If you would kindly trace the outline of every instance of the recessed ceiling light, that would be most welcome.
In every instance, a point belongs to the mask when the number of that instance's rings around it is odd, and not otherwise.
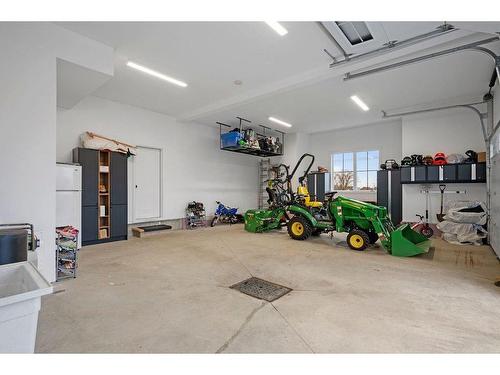
[[[233,83],[236,85],[242,85],[243,82],[240,80],[235,80]]]
[[[177,85],[181,87],[188,87],[187,83],[181,81],[163,74],[143,66],[138,64],[131,61],[127,61],[127,66],[145,73],[155,77],[166,81],[173,84]]]
[[[352,100],[364,111],[368,111],[370,109],[358,96],[354,95],[352,97],[351,95],[351,100]]]
[[[292,127],[292,125],[288,123],[273,117],[272,117],[267,118],[271,121],[286,127]]]
[[[283,36],[287,34],[288,32],[289,31],[285,28],[279,23],[275,21],[266,21],[265,23],[275,31],[281,36]]]

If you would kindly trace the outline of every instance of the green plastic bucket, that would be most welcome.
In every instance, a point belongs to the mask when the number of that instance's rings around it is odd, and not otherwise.
[[[391,254],[395,256],[406,257],[427,253],[431,245],[431,240],[412,229],[409,224],[403,224],[391,233]]]

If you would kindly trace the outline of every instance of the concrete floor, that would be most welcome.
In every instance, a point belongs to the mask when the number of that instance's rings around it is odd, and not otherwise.
[[[246,233],[241,225],[154,234],[146,238],[86,247],[80,253],[79,278],[56,283],[59,292],[44,298],[39,320],[36,352],[97,352],[222,353],[241,352],[245,353],[376,352],[500,352],[500,289],[492,284],[500,274],[500,265],[489,247],[453,246],[436,238],[434,256],[399,258],[388,255],[377,245],[363,252],[350,251],[340,235],[332,240],[326,235],[303,242],[291,240],[285,231],[262,234]],[[293,288],[292,292],[272,303],[263,302],[227,287],[251,276],[255,276]]]

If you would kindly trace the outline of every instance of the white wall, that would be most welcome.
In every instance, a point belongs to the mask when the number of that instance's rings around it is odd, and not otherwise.
[[[491,218],[489,230],[490,230],[490,242],[498,257],[500,257],[500,152],[496,152],[496,154],[492,155],[491,164],[491,181],[490,185],[491,191],[491,197],[490,218]],[[500,93],[498,80],[494,92],[494,127],[500,120]],[[497,131],[495,137],[493,137],[492,143],[494,143],[494,149],[498,151],[500,148],[500,131]]]
[[[299,159],[304,153],[310,153],[310,135],[305,133],[291,133],[285,134],[284,155],[280,158],[276,157],[271,159],[271,164],[277,164],[282,163],[289,166],[291,173]],[[310,161],[308,159],[303,161],[303,162],[297,171],[292,182],[292,185],[295,189],[298,184],[298,178],[303,175],[304,171]]]
[[[402,149],[403,155],[420,154],[427,154],[434,155],[438,152],[443,152],[447,155],[451,153],[465,153],[466,150],[485,151],[485,145],[478,116],[470,110],[464,109],[454,109],[423,115],[416,115],[403,118],[402,129]],[[415,214],[425,214],[425,195],[420,193],[421,185],[403,185],[403,221],[415,221]],[[465,190],[467,194],[453,195],[445,194],[445,203],[452,200],[486,200],[486,184],[448,184],[446,189]],[[429,210],[430,222],[437,222],[436,215],[440,209],[440,196],[431,194]],[[438,191],[438,185],[431,185],[431,191]]]
[[[90,96],[70,110],[58,108],[57,115],[57,160],[61,162],[72,162],[72,148],[80,146],[80,135],[87,130],[132,144],[160,148],[163,154],[163,219],[174,219],[184,217],[187,203],[194,200],[204,202],[208,215],[215,211],[215,201],[219,200],[228,205],[240,208],[242,212],[247,209],[257,207],[258,185],[258,158],[219,150],[219,128],[199,124],[179,123],[172,117],[140,108]],[[129,221],[132,215],[129,209]]]
[[[0,183],[0,223],[30,222],[34,224],[36,233],[41,239],[41,247],[37,250],[38,266],[43,275],[50,281],[55,280],[55,188],[56,158],[56,58],[62,58],[66,60],[106,74],[112,72],[113,61],[106,58],[112,57],[112,50],[108,47],[73,33],[49,23],[0,23],[0,48],[2,52],[0,62],[0,168],[2,175],[2,183]]]
[[[358,127],[310,134],[309,143],[309,151],[316,156],[315,168],[319,165],[323,166],[331,171],[331,154],[339,152],[349,152],[375,150],[380,150],[380,162],[390,159],[394,159],[399,162],[402,156],[402,152],[401,141],[402,137],[401,120],[393,120],[391,121],[370,124]],[[343,195],[363,200],[376,201],[376,193],[364,192],[345,192]]]

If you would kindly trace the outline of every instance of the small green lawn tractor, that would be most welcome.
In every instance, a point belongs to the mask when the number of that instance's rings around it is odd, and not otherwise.
[[[340,196],[334,198],[335,192],[325,193],[325,202],[317,202],[312,200],[304,183],[306,177],[314,161],[314,155],[304,154],[295,168],[292,177],[300,162],[308,155],[312,160],[303,176],[299,178],[299,187],[296,194],[292,194],[292,199],[286,210],[294,216],[287,223],[289,235],[296,240],[304,240],[313,235],[317,235],[323,232],[348,232],[347,243],[352,250],[363,250],[380,239],[383,247],[391,254],[395,256],[412,256],[428,252],[431,244],[430,240],[424,236],[412,230],[408,224],[404,224],[396,228],[388,216],[387,208]]]

